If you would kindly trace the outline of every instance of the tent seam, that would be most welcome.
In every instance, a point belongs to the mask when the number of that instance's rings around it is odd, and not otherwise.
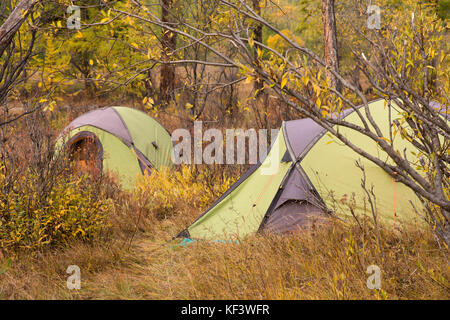
[[[127,131],[130,137],[131,142],[130,144],[130,148],[132,148],[136,153],[136,155],[139,161],[141,161],[138,156],[136,151],[139,151],[144,158],[150,163],[152,168],[155,168],[155,166],[145,155],[145,154],[134,145],[133,137],[126,123],[120,114],[116,109],[116,107],[111,107],[115,113],[116,113],[123,125]],[[141,167],[140,165],[140,168],[142,172],[142,174],[146,174],[145,173]]]
[[[329,210],[324,201],[314,186],[311,182],[309,178],[303,170],[300,164],[301,160],[296,158],[291,145],[287,137],[286,122],[283,121],[282,126],[283,134],[286,146],[287,149],[293,159],[293,164],[296,168],[309,187],[315,194],[315,196],[317,196],[319,201],[323,204],[325,209]],[[324,134],[319,135],[322,137],[323,135]],[[310,147],[314,146],[315,143]]]

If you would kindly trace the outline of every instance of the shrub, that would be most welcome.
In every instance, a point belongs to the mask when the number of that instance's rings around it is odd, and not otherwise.
[[[162,219],[176,215],[181,212],[185,212],[187,208],[191,208],[202,209],[209,204],[219,195],[226,191],[234,181],[224,173],[214,179],[214,183],[208,187],[206,181],[210,180],[209,172],[200,168],[191,168],[184,166],[179,170],[174,171],[168,169],[157,172],[155,171],[138,179],[137,188],[134,197],[140,207],[152,212],[158,219]]]
[[[83,240],[91,240],[102,231],[106,224],[106,215],[110,207],[110,204],[97,185],[90,184],[86,177],[82,176],[69,182],[59,177],[48,191],[43,195],[38,193],[37,177],[27,169],[23,174],[14,181],[12,186],[0,194],[0,250],[23,249],[35,249],[47,246],[66,245],[72,240],[78,239]],[[0,172],[0,185],[6,184],[6,176]]]

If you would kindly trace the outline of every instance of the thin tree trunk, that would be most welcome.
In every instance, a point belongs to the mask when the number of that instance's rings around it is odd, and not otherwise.
[[[175,87],[175,69],[173,65],[167,64],[162,64],[161,68],[160,83],[160,103],[164,105],[168,104],[172,98]],[[176,49],[176,34],[167,30],[163,30],[162,41],[162,52],[161,61],[167,62],[171,60],[171,56],[172,52]],[[170,10],[172,9],[174,0],[162,0],[162,11],[161,18],[162,22],[171,24],[171,16]]]
[[[334,7],[334,0],[322,0],[322,14],[324,37],[324,55],[325,61],[330,67],[330,68],[336,72],[339,72],[338,49],[337,45],[336,28],[335,14]],[[339,92],[343,91],[342,90],[342,85],[331,72],[328,72],[327,75],[330,80],[329,85],[334,88]]]
[[[356,63],[355,62],[355,66],[353,70],[353,81],[354,85],[358,90],[362,91],[362,87],[360,81],[360,68],[358,64]]]
[[[255,28],[253,32],[254,34],[254,38],[255,42],[263,43],[262,42],[262,25],[258,24]],[[254,90],[259,94],[263,88],[264,84],[262,80],[258,78],[256,78],[254,82]],[[252,0],[253,11],[254,10],[258,15],[262,15],[261,14],[260,0]],[[258,53],[257,49],[261,47],[259,45],[255,43],[254,48],[254,58],[256,63],[258,60]]]
[[[12,40],[15,34],[18,30],[27,17],[31,10],[34,6],[39,0],[23,0],[17,4],[17,5],[11,13],[6,20],[0,27],[0,56]]]

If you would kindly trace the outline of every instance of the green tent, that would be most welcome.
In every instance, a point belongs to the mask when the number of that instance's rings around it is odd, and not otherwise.
[[[360,160],[365,169],[367,190],[374,186],[378,215],[387,222],[414,223],[420,220],[410,202],[419,210],[423,209],[421,202],[411,189],[400,183],[396,182],[382,169],[341,143],[310,118],[283,122],[278,136],[265,160],[255,165],[247,172],[204,213],[177,237],[186,238],[225,240],[240,238],[258,231],[285,232],[304,227],[328,217],[330,212],[346,215],[350,215],[348,204],[353,203],[355,214],[370,214],[370,207],[365,192],[361,186],[362,172],[354,163]],[[390,115],[383,99],[369,103],[370,112],[385,136],[389,136],[390,119],[400,118],[400,109],[393,107]],[[339,131],[357,146],[376,157],[389,161],[387,156],[377,143],[356,131],[340,126]],[[397,135],[394,139],[394,145],[397,150],[418,151],[411,149],[412,145]],[[357,113],[348,111],[343,115],[346,121],[361,124]]]
[[[137,177],[146,171],[172,165],[171,156],[173,145],[170,135],[161,124],[141,111],[125,107],[108,107],[94,110],[82,115],[71,122],[63,131],[58,138],[57,145],[57,150],[66,145],[72,157],[76,152],[85,153],[77,158],[84,159],[94,156],[97,169],[116,175],[125,189],[129,189],[135,186]]]

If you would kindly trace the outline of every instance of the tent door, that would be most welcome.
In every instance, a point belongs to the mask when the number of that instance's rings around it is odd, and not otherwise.
[[[91,134],[83,134],[83,132],[76,136],[71,139],[72,140],[69,145],[69,158],[71,161],[71,169],[75,172],[81,172],[90,175],[94,177],[98,177],[102,170],[102,150],[100,142],[95,135]]]

